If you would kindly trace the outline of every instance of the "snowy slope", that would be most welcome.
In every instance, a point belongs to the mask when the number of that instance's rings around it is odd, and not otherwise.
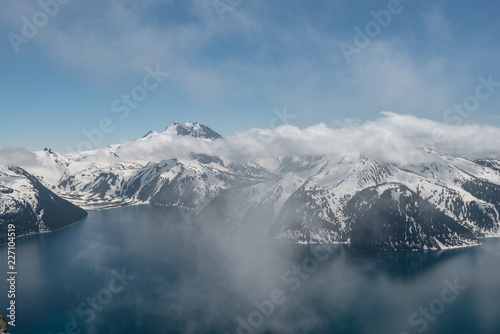
[[[7,225],[11,223],[16,226],[16,235],[17,237],[27,234],[45,232],[62,228],[73,223],[87,215],[85,211],[58,196],[43,186],[35,177],[18,167],[12,167],[0,166],[0,243],[6,240]]]
[[[24,167],[47,187],[62,197],[88,210],[143,203],[183,207],[200,212],[197,224],[200,228],[211,228],[204,221],[216,221],[226,234],[240,237],[271,238],[293,242],[319,243],[352,242],[369,245],[363,238],[351,237],[370,226],[370,213],[377,209],[381,218],[388,213],[396,213],[402,229],[392,228],[393,234],[377,244],[387,248],[409,249],[444,248],[476,244],[475,237],[500,236],[500,162],[490,159],[471,161],[422,148],[421,163],[399,165],[374,159],[357,152],[341,155],[272,157],[246,161],[234,161],[226,156],[217,156],[208,148],[222,137],[204,125],[194,122],[182,124],[174,122],[161,133],[151,132],[133,141],[85,152],[63,155],[47,150],[35,153],[39,163]],[[373,204],[362,216],[351,209],[360,206],[359,197]],[[398,189],[405,189],[403,197],[394,195],[398,193]],[[430,215],[419,211],[425,206]],[[412,200],[412,205],[401,204]]]
[[[405,186],[400,184],[386,184],[369,188],[357,193],[349,203],[346,211],[348,215],[348,236],[351,243],[368,248],[394,250],[418,250],[451,248],[478,245],[479,243],[475,235],[468,229],[432,206],[415,193]]]
[[[456,158],[428,151],[428,161],[418,166],[397,166],[393,164],[379,162],[356,154],[338,159],[325,157],[325,167],[318,173],[310,178],[291,198],[293,205],[286,205],[274,223],[276,235],[279,239],[289,240],[291,235],[304,241],[315,242],[332,241],[331,236],[336,234],[335,241],[347,242],[352,229],[347,223],[352,220],[352,211],[347,210],[353,198],[362,190],[390,183],[407,187],[410,191],[439,211],[470,230],[477,236],[498,236],[500,229],[499,209],[500,200],[497,196],[500,192],[500,180],[497,172],[464,159]],[[337,231],[328,233],[328,238],[323,240],[313,232],[320,225]],[[291,217],[299,217],[302,222],[301,226],[290,227]]]
[[[222,136],[213,130],[206,126],[202,124],[195,122],[187,122],[183,124],[174,121],[173,123],[166,128],[164,132],[168,134],[183,136],[190,136],[196,138],[200,138],[210,140],[215,140],[221,138]]]

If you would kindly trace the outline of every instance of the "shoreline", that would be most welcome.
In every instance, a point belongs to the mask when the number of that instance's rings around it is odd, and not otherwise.
[[[85,209],[80,206],[78,206],[87,212],[86,216],[70,224],[56,230],[42,231],[16,236],[16,240],[30,236],[61,231],[79,223],[87,218],[91,212],[95,212],[121,208],[145,205],[151,205],[163,207],[169,207],[169,206],[158,204],[147,202],[143,202],[139,203],[135,203],[105,206],[93,209]],[[479,237],[475,237],[479,240],[478,244],[451,246],[439,249],[416,249],[412,250],[384,249],[375,249],[375,251],[384,252],[396,252],[401,253],[405,252],[409,253],[424,252],[435,252],[460,249],[481,246],[482,244],[480,240],[500,238],[500,234],[498,235],[491,235]],[[275,240],[278,243],[284,244],[307,245],[342,245],[359,248],[360,249],[366,249],[352,244],[350,241],[345,242],[339,241],[328,243],[312,243],[300,241],[294,242]],[[7,243],[6,241],[4,242],[0,242],[0,247]],[[184,208],[177,206],[170,206],[177,208],[184,209]],[[267,241],[265,240],[255,240],[258,242]],[[72,202],[71,202],[71,204],[78,205]]]
[[[65,229],[75,225],[88,218],[88,212],[86,216],[81,218],[74,222],[65,226],[54,230],[42,231],[25,234],[23,234],[18,236],[16,235],[15,239],[16,241],[27,237],[39,235],[43,234],[47,234],[64,230]],[[0,247],[7,244],[7,242],[0,242]]]

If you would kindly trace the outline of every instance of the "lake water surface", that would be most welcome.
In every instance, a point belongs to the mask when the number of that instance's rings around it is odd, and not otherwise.
[[[201,232],[182,223],[183,213],[177,209],[144,205],[93,212],[84,220],[64,230],[17,240],[16,325],[8,330],[14,333],[274,333],[500,333],[500,239],[487,239],[478,247],[446,251],[409,253],[365,252],[346,245],[314,246],[267,243],[241,239],[228,240],[208,231]],[[6,314],[8,283],[2,279],[0,314]],[[7,248],[4,244],[0,248],[0,267],[7,273]]]

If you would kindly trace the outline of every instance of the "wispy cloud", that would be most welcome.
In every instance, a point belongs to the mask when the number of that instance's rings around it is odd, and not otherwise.
[[[36,156],[26,148],[14,148],[4,147],[0,145],[0,165],[30,165],[36,162]]]
[[[221,109],[215,113],[219,122],[229,114],[237,113],[243,104],[255,114],[224,121],[237,129],[268,124],[273,108],[285,105],[297,116],[294,122],[303,126],[344,118],[374,119],[374,113],[387,110],[440,120],[444,111],[468,94],[478,75],[497,74],[498,65],[492,58],[498,51],[498,46],[492,41],[495,25],[480,27],[478,18],[470,17],[466,23],[473,28],[464,35],[457,34],[453,23],[465,14],[459,11],[451,13],[446,2],[431,5],[408,1],[402,13],[392,18],[391,24],[375,37],[351,64],[347,64],[338,46],[339,41],[353,39],[355,24],[360,26],[373,19],[369,12],[382,10],[383,6],[367,2],[355,7],[343,2],[327,2],[312,6],[299,1],[272,3],[261,1],[245,1],[226,14],[222,22],[210,0],[169,1],[151,0],[139,3],[131,0],[102,2],[93,0],[85,2],[72,1],[60,8],[60,12],[25,48],[48,59],[65,71],[76,73],[76,79],[89,78],[103,85],[103,91],[110,90],[110,102],[114,97],[116,87],[123,77],[133,80],[143,75],[144,67],[153,64],[161,64],[163,69],[171,73],[160,103],[164,103],[168,94],[175,94],[176,102],[185,113],[196,100],[196,108]],[[11,31],[20,31],[23,16],[30,17],[39,7],[37,3],[22,0],[14,2],[4,2],[0,17],[0,25]],[[491,106],[484,104],[476,115],[494,114]],[[456,52],[470,44],[470,52]],[[156,105],[150,109],[165,110],[165,105]],[[440,40],[446,40],[446,48],[440,46]],[[187,111],[198,116],[200,111]],[[106,104],[101,110],[110,110]]]
[[[444,2],[437,2],[439,3],[432,4],[431,8],[426,12],[422,14],[423,19],[426,30],[429,38],[438,41],[448,40],[452,38],[453,31],[451,26],[447,20],[443,13],[443,6]]]

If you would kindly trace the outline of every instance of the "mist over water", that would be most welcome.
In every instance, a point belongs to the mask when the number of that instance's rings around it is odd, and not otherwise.
[[[17,240],[18,291],[15,333],[71,333],[67,328],[84,333],[315,333],[500,333],[500,239],[483,240],[483,246],[438,252],[368,252],[345,245],[297,245],[242,239],[227,239],[208,221],[201,231],[184,222],[190,214],[179,209],[145,205],[92,212],[85,220],[64,230]],[[429,308],[428,318],[419,314],[419,308]],[[448,287],[455,283],[460,287],[455,295]],[[1,256],[0,263],[6,269],[6,256]],[[0,284],[1,291],[7,291],[6,281]],[[0,252],[7,253],[3,245]]]

